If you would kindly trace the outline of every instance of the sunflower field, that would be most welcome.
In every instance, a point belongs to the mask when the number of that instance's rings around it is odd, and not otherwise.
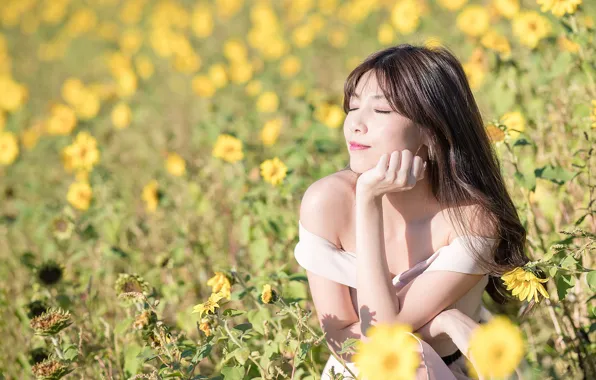
[[[518,363],[526,379],[596,379],[596,75],[596,2],[589,0],[0,0],[0,379],[79,379],[319,379],[330,352],[316,317],[305,273],[294,260],[301,195],[312,182],[344,168],[349,161],[342,130],[345,115],[341,106],[344,81],[351,69],[373,52],[396,44],[446,46],[460,59],[481,110],[511,194],[528,233],[527,252],[532,262],[502,277],[519,302],[505,306],[484,302],[497,317],[473,338],[480,375],[509,379]],[[379,339],[373,348],[347,341],[344,348],[382,359],[385,347]]]

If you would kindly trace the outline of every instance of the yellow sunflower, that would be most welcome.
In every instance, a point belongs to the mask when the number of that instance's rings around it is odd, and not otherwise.
[[[215,272],[215,275],[207,281],[207,285],[212,287],[212,293],[221,293],[225,298],[230,299],[231,295],[230,291],[231,289],[231,285],[230,281],[226,275],[222,272]]]
[[[212,293],[209,298],[206,302],[195,305],[193,309],[192,313],[199,313],[199,318],[202,318],[203,313],[211,314],[215,313],[215,310],[221,306],[217,303],[224,297],[221,293]]]
[[[413,379],[420,362],[420,356],[418,348],[419,343],[411,334],[411,327],[403,324],[378,324],[371,327],[368,331],[368,342],[358,341],[356,345],[356,352],[352,358],[361,375],[366,378],[373,379],[385,379],[389,380],[394,379]]]
[[[478,374],[489,377],[504,378],[513,373],[524,355],[524,343],[520,329],[507,318],[502,316],[497,316],[485,324],[479,326],[472,333],[469,346],[469,352],[475,363],[475,369]]]
[[[541,6],[541,11],[546,12],[550,10],[552,14],[558,17],[561,17],[566,14],[573,14],[576,10],[578,6],[582,3],[582,0],[536,0],[537,4]]]
[[[520,267],[518,267],[506,273],[501,277],[507,286],[507,290],[511,290],[513,296],[517,296],[522,302],[525,298],[529,302],[533,297],[535,302],[539,302],[538,293],[542,294],[545,298],[549,298],[549,294],[541,283],[546,283],[549,279],[541,279],[535,276],[535,274]]]

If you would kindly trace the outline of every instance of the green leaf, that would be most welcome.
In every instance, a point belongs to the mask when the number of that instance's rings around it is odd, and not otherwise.
[[[262,268],[270,256],[269,249],[269,243],[267,237],[262,237],[252,242],[249,247],[249,253],[252,260],[253,266],[257,268]]]
[[[528,189],[532,191],[535,191],[536,185],[536,178],[533,174],[529,174],[525,175],[518,171],[514,173],[514,178],[518,184],[524,188]]]
[[[560,274],[556,277],[556,282],[557,292],[560,300],[564,300],[569,291],[575,284],[575,279],[572,275]]]
[[[266,308],[260,308],[262,309],[252,310],[248,311],[247,316],[249,321],[252,325],[253,329],[261,334],[264,334],[263,322],[271,318],[269,313]]]
[[[250,354],[250,350],[246,347],[242,347],[237,349],[233,351],[235,359],[240,363],[238,364],[244,365],[246,361],[247,361]]]
[[[568,269],[575,269],[577,265],[577,261],[572,255],[568,255],[560,262],[561,267]]]
[[[577,174],[558,166],[554,168],[551,164],[540,168],[535,169],[535,177],[545,179],[555,183],[561,185],[570,180]]]
[[[196,363],[200,361],[209,355],[213,346],[210,344],[208,344],[204,346],[199,350],[198,349],[192,360],[192,363]]]
[[[142,348],[136,343],[128,344],[125,350],[124,367],[125,371],[132,375],[136,374],[139,368],[141,363],[142,357],[137,357],[141,352]]]
[[[242,310],[231,309],[227,309],[223,311],[223,315],[226,316],[232,317],[245,314],[246,312]]]
[[[222,369],[221,372],[224,377],[225,380],[242,380],[244,377],[245,371],[244,367],[240,366],[236,366],[234,367],[227,367]]]
[[[355,350],[356,348],[355,346],[359,339],[352,338],[348,338],[342,343],[340,352],[339,350],[338,353],[338,354],[342,354],[346,353],[350,350]]]
[[[117,323],[114,329],[114,334],[115,336],[119,336],[126,332],[130,327],[134,319],[130,318],[125,318]]]
[[[235,329],[243,332],[243,333],[249,330],[254,327],[251,323],[242,323],[232,327]]]
[[[572,57],[571,53],[567,52],[559,52],[551,68],[549,75],[552,78],[560,75],[566,72],[572,62]]]
[[[72,345],[70,345],[64,349],[64,358],[69,361],[74,361],[77,359],[78,355],[78,349],[76,345],[70,344]]]
[[[250,239],[251,219],[249,215],[244,215],[241,220],[240,223],[240,231],[241,229],[240,238],[240,242],[242,245],[246,245],[249,243]]]
[[[586,279],[586,281],[591,291],[596,292],[596,269],[595,271],[591,271],[587,274]]]

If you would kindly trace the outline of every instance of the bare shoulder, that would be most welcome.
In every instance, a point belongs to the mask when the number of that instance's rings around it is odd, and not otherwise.
[[[464,224],[469,230],[462,233],[460,227],[452,224],[451,240],[458,236],[466,234],[494,238],[498,238],[499,233],[493,217],[478,204],[471,204],[462,205],[458,206],[458,209],[464,219]]]
[[[356,176],[352,171],[342,170],[322,178],[316,181],[309,186],[303,195],[300,206],[300,222],[307,230],[332,242],[339,247],[341,246],[339,236],[341,227],[349,216],[353,203],[355,191]]]

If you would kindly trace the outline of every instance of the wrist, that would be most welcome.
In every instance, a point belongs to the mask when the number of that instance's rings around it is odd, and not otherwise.
[[[356,187],[356,200],[361,202],[365,202],[372,203],[381,199],[381,196],[377,196],[373,194],[369,191]]]

